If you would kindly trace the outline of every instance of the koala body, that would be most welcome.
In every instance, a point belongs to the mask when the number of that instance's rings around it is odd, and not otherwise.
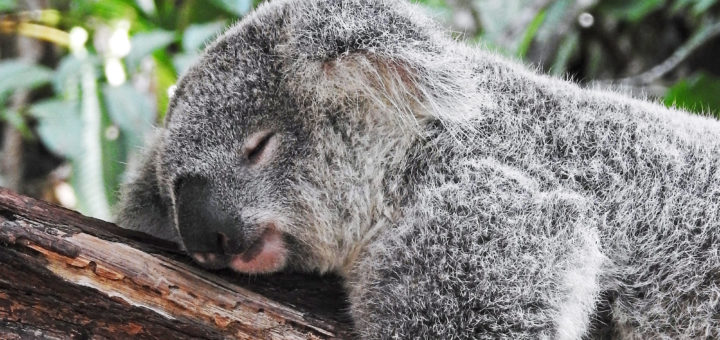
[[[340,273],[345,278],[357,331],[362,338],[444,338],[573,339],[612,336],[618,338],[720,338],[720,122],[605,91],[582,89],[572,83],[543,76],[489,52],[457,43],[409,3],[386,0],[282,0],[263,5],[210,44],[201,60],[179,82],[165,121],[133,180],[124,187],[119,224],[180,242],[198,262],[211,268],[228,267],[248,274],[292,270]]]

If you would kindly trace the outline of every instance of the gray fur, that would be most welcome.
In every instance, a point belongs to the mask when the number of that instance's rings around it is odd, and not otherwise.
[[[357,331],[364,338],[442,338],[575,339],[607,333],[619,339],[691,338],[720,338],[720,137],[720,123],[714,119],[674,110],[607,91],[582,89],[568,82],[543,76],[497,55],[456,42],[410,4],[388,0],[279,0],[264,5],[223,34],[179,83],[166,120],[136,179],[125,187],[119,223],[168,238],[175,238],[174,183],[180,176],[197,175],[210,179],[217,199],[241,222],[244,234],[257,235],[259,220],[272,220],[284,234],[290,254],[285,269],[341,273],[346,279]],[[277,131],[280,144],[268,166],[252,167],[240,152],[248,135],[263,129]]]

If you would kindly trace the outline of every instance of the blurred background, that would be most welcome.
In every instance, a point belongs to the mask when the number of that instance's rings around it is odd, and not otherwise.
[[[58,203],[95,217],[111,220],[119,186],[124,179],[128,165],[137,155],[154,126],[161,123],[175,82],[195,60],[207,42],[262,2],[257,0],[0,0],[0,185],[33,196]],[[670,106],[679,106],[700,114],[720,115],[720,0],[423,0],[418,2],[431,15],[446,25],[458,38],[533,65],[546,73],[568,78],[585,86],[614,86],[633,95],[646,96]]]

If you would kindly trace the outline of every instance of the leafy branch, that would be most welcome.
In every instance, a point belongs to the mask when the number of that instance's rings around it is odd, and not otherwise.
[[[696,51],[707,43],[720,35],[720,21],[703,25],[686,43],[681,46],[669,57],[661,63],[638,75],[633,76],[621,79],[614,82],[623,85],[635,86],[646,85],[652,83],[659,79],[674,69]]]

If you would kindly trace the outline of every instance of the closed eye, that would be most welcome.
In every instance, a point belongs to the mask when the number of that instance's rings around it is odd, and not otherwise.
[[[246,159],[252,164],[259,164],[267,162],[271,157],[277,146],[276,133],[272,131],[261,131],[250,136],[247,140],[243,149]]]

